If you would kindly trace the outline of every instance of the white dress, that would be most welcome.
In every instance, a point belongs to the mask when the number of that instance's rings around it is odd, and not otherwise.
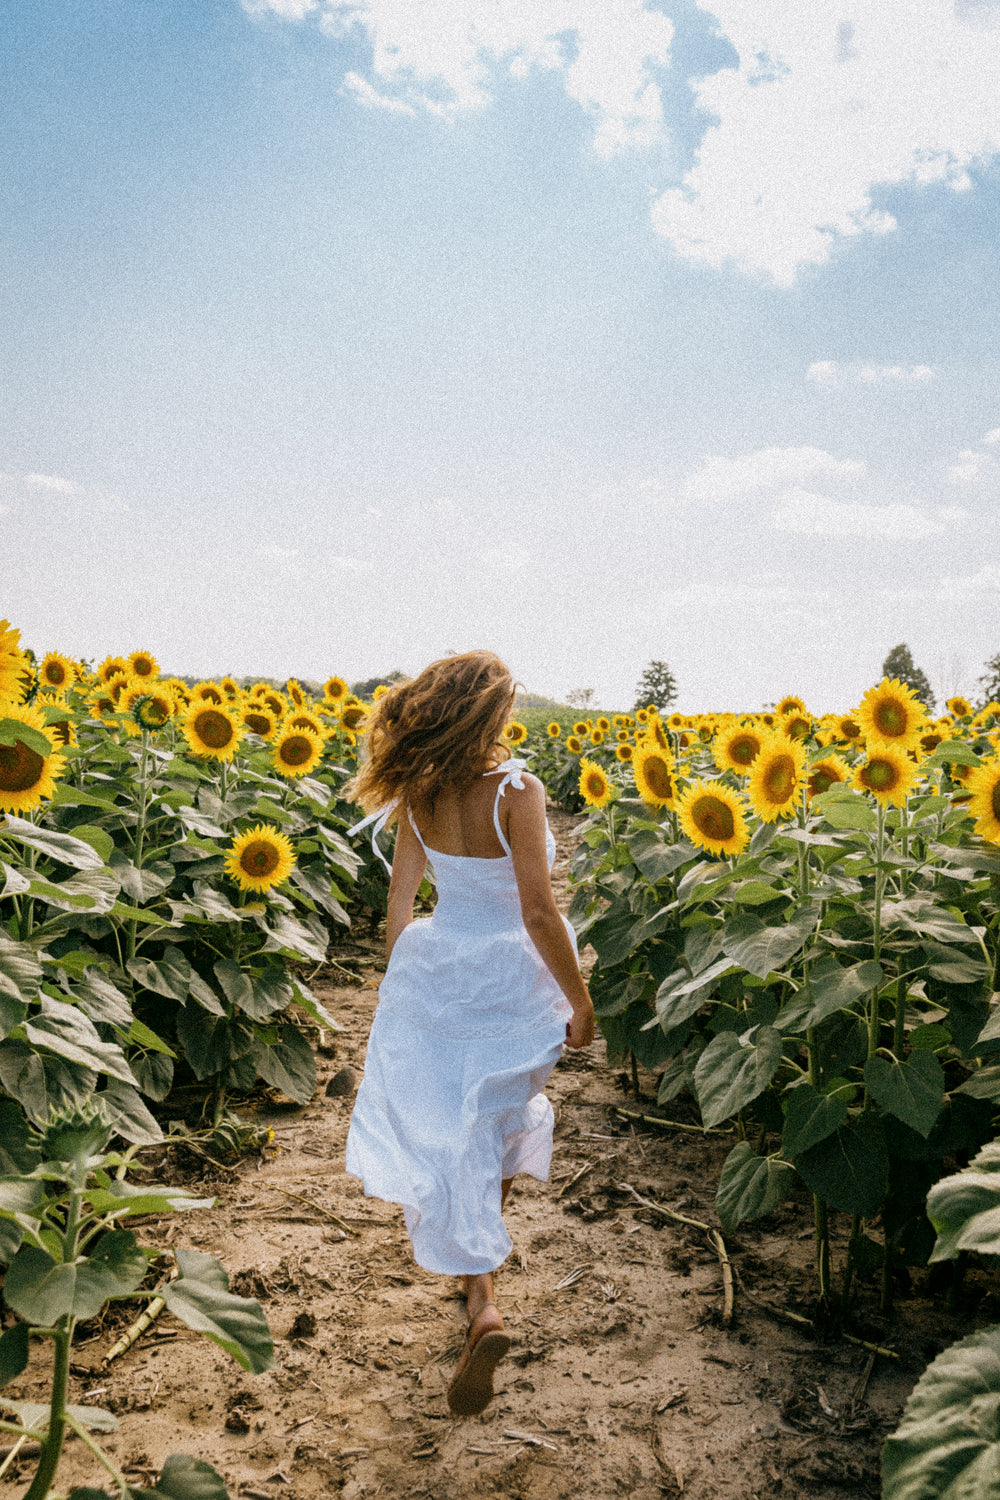
[[[523,760],[510,759],[489,774],[501,776],[494,805],[494,824],[505,855],[493,858],[458,856],[427,848],[411,815],[410,822],[435,871],[438,897],[433,916],[415,920],[400,933],[382,983],[346,1147],[346,1172],[362,1179],[366,1194],[401,1204],[417,1263],[429,1271],[455,1275],[493,1272],[512,1248],[500,1211],[501,1180],[524,1172],[545,1181],[551,1159],[553,1110],[541,1090],[563,1047],[571,1009],[524,927],[510,849],[499,824],[499,800],[508,784],[522,789]],[[550,868],[556,840],[546,832]],[[576,934],[563,918],[575,949]]]

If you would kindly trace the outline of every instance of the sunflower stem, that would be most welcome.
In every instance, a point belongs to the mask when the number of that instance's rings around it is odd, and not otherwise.
[[[877,809],[877,828],[876,873],[874,905],[873,955],[876,962],[880,962],[882,941],[881,915],[886,875],[884,864],[885,826],[885,808],[880,800]],[[868,1029],[868,1058],[873,1057],[878,1049],[880,1025],[880,1011],[879,1000],[880,984],[876,983],[873,988],[869,1006]],[[870,1105],[867,1084],[865,1090],[865,1109]]]
[[[143,863],[149,783],[149,731],[143,727],[139,779],[139,802],[136,832],[133,853],[133,862],[140,871]],[[138,918],[129,920],[127,931],[127,959],[135,958],[138,927]]]
[[[909,838],[908,811],[908,801],[904,801],[899,810],[899,819],[901,850],[904,860],[908,858]],[[905,868],[901,868],[899,874],[901,894],[905,895],[908,887],[908,873]]]
[[[908,992],[907,978],[903,971],[903,960],[900,959],[897,969],[894,1021],[893,1052],[897,1060],[901,1060],[901,1056],[905,1037],[905,1010]]]

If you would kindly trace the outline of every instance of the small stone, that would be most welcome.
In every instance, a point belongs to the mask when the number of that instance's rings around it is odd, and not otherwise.
[[[345,1066],[330,1078],[326,1085],[325,1094],[327,1098],[350,1096],[355,1090],[357,1082],[357,1076],[355,1070],[349,1066]]]

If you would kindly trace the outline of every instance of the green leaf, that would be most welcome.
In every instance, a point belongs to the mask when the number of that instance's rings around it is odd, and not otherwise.
[[[92,847],[106,865],[115,847],[113,839],[107,831],[95,825],[84,824],[74,826],[73,831],[73,837],[86,843]]]
[[[137,1186],[113,1179],[108,1187],[90,1187],[85,1197],[97,1213],[118,1218],[151,1214],[161,1214],[213,1207],[215,1198],[199,1198],[188,1189],[153,1185]]]
[[[96,967],[89,967],[74,989],[74,997],[79,1007],[92,1021],[127,1029],[132,1023],[130,1000]]]
[[[929,1260],[936,1262],[954,1258],[960,1251],[973,1250],[981,1254],[1000,1255],[1000,1141],[994,1141],[983,1148],[965,1169],[936,1183],[927,1196],[927,1215],[939,1235]]]
[[[152,1051],[162,1053],[165,1057],[173,1059],[177,1055],[167,1043],[141,1021],[133,1018],[130,1024],[127,1039],[129,1043]],[[165,1096],[151,1093],[147,1088],[142,1091],[155,1098],[161,1098]],[[135,1059],[131,1058],[130,1065],[135,1072]]]
[[[307,1013],[315,1022],[333,1031],[339,1031],[343,1029],[313,995],[304,982],[300,979],[292,977],[291,984],[294,999]]]
[[[993,1326],[949,1346],[926,1370],[911,1393],[897,1431],[888,1438],[882,1452],[882,1500],[983,1500],[997,1493],[997,1476],[1000,1471],[1000,1326]]]
[[[229,1292],[227,1275],[221,1264],[213,1256],[197,1251],[179,1249],[174,1254],[181,1273],[176,1280],[165,1285],[160,1292],[169,1310],[189,1327],[206,1334],[230,1354],[244,1369],[259,1374],[273,1365],[273,1344],[261,1307],[257,1301],[238,1297]]]
[[[947,944],[957,942],[979,944],[976,934],[958,917],[947,908],[920,897],[915,897],[893,902],[889,900],[882,905],[882,921],[884,928],[899,927],[925,937]]]
[[[812,805],[830,826],[837,829],[870,831],[877,829],[877,813],[861,792],[848,795],[841,791],[823,793],[814,798]]]
[[[81,870],[103,869],[105,862],[89,844],[68,835],[42,828],[8,813],[5,822],[0,824],[0,834],[4,838],[12,838],[53,858]]]
[[[48,1114],[48,1101],[44,1066],[41,1057],[27,1043],[9,1038],[0,1043],[0,1082],[7,1093],[19,1102],[27,1115],[36,1124],[43,1124]]]
[[[77,1008],[42,996],[40,1013],[23,1023],[25,1039],[34,1046],[44,1048],[69,1061],[133,1084],[135,1080],[119,1044],[102,1041],[92,1022]]]
[[[214,972],[224,993],[231,1004],[258,1019],[265,1019],[269,1012],[265,1010],[261,1016],[255,1015],[253,988],[248,973],[231,959],[220,959],[214,965]]]
[[[830,1206],[848,1213],[872,1218],[879,1212],[885,1199],[888,1179],[888,1154],[882,1126],[872,1114],[863,1114],[842,1126],[830,1136],[797,1157],[795,1165],[806,1186]]]
[[[255,1060],[259,1076],[300,1104],[306,1104],[312,1097],[316,1088],[316,1068],[314,1055],[307,1041],[294,1026],[283,1026],[277,1045],[264,1045],[257,1050]]]
[[[19,1377],[27,1367],[29,1354],[29,1323],[20,1322],[7,1329],[0,1337],[0,1387]]]
[[[816,924],[816,914],[810,906],[797,912],[787,923],[768,927],[757,917],[751,914],[742,914],[728,919],[722,929],[722,949],[731,961],[763,980],[772,972],[778,970],[799,951]]]
[[[157,994],[184,1002],[189,994],[191,979],[191,966],[185,955],[175,945],[166,947],[158,961],[133,958],[126,965],[128,971],[140,986]]]
[[[926,1138],[938,1117],[945,1097],[944,1072],[934,1051],[921,1049],[912,1052],[904,1061],[892,1060],[876,1055],[866,1061],[864,1075],[870,1094],[883,1111],[896,1117]]]
[[[10,941],[0,930],[0,994],[27,1001],[34,1000],[38,993],[42,976],[42,967],[34,951],[25,944]]]
[[[968,1079],[954,1091],[955,1094],[983,1100],[992,1100],[1000,1098],[1000,1064],[979,1069]]]
[[[103,1235],[92,1254],[70,1263],[58,1263],[46,1252],[31,1245],[22,1245],[7,1270],[4,1286],[5,1301],[20,1317],[37,1326],[50,1326],[66,1314],[81,1318],[95,1317],[108,1297],[128,1294],[140,1284],[146,1274],[147,1262],[130,1231],[113,1230]]]
[[[0,719],[0,746],[8,748],[20,743],[43,758],[51,755],[55,747],[53,740],[42,732],[16,719],[5,717]]]
[[[189,1003],[178,1012],[177,1021],[178,1036],[183,1046],[185,1057],[199,1081],[211,1077],[253,1049],[254,1035],[252,1028],[243,1020],[212,1016],[197,1006]]]
[[[848,1115],[847,1101],[838,1096],[821,1094],[810,1084],[804,1083],[785,1093],[787,1104],[782,1137],[782,1151],[786,1157],[794,1159],[832,1134],[845,1123]]]
[[[164,1464],[163,1469],[151,1493],[166,1500],[229,1500],[225,1481],[208,1462],[186,1454],[175,1454],[168,1457]]]
[[[734,1032],[723,1032],[714,1037],[702,1053],[695,1068],[695,1090],[705,1128],[711,1128],[730,1118],[765,1090],[776,1072],[781,1060],[782,1035],[770,1026],[758,1026],[753,1033],[753,1039],[744,1045]]]
[[[299,922],[284,912],[271,912],[267,921],[258,915],[258,923],[267,936],[263,952],[280,952],[292,957],[303,957],[317,963],[325,961],[329,940],[321,921],[317,918],[309,916]]]
[[[698,851],[685,839],[673,844],[667,843],[662,834],[645,830],[628,840],[628,846],[636,865],[645,879],[651,884],[656,884],[695,856]]]
[[[774,1024],[781,1032],[799,1034],[817,1025],[828,1016],[846,1008],[884,982],[884,973],[877,961],[871,960],[849,966],[841,966],[833,954],[825,954],[810,969],[808,982],[787,1003],[778,1014]]]
[[[741,1222],[769,1214],[787,1197],[796,1178],[792,1165],[775,1156],[760,1158],[746,1142],[740,1142],[731,1151],[723,1166],[715,1201],[717,1212],[725,1233],[732,1233]]]
[[[132,1144],[154,1144],[164,1139],[161,1128],[146,1106],[136,1088],[117,1079],[110,1079],[106,1087],[98,1097],[106,1108],[108,1118],[117,1133]]]
[[[982,983],[990,974],[990,967],[979,954],[971,953],[934,942],[925,942],[922,946],[927,959],[927,973],[933,978],[945,983],[958,985]]]
[[[744,882],[733,889],[731,896],[733,903],[747,906],[762,905],[781,898],[784,893],[763,881],[751,879]]]
[[[95,807],[106,811],[117,809],[113,797],[102,798],[80,788],[61,783],[56,789],[47,805],[51,808],[67,806],[82,806]],[[74,828],[74,836],[79,831]]]
[[[129,904],[116,900],[111,907],[108,915],[121,921],[138,921],[152,926],[167,927],[178,925],[173,921],[149,910],[135,907]]]
[[[950,764],[973,767],[977,767],[983,764],[983,760],[963,741],[953,739],[941,742],[921,764],[921,772],[944,767]]]

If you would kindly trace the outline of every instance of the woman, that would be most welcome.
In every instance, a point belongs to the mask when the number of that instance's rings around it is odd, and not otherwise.
[[[375,821],[372,839],[390,821],[398,823],[385,929],[388,960],[347,1142],[346,1169],[363,1180],[366,1194],[402,1204],[417,1263],[430,1271],[461,1276],[467,1300],[468,1324],[465,1344],[447,1393],[455,1414],[478,1415],[492,1398],[494,1369],[511,1344],[494,1298],[493,1274],[512,1248],[501,1213],[514,1176],[523,1171],[545,1181],[551,1158],[553,1114],[542,1088],[564,1045],[579,1049],[593,1041],[593,1007],[578,964],[573,931],[556,907],[549,876],[556,844],[546,823],[543,785],[508,754],[500,735],[513,709],[514,683],[498,657],[479,650],[432,663],[415,680],[395,686],[374,705],[366,732],[368,758],[347,790],[367,808],[380,808],[350,832]],[[433,917],[413,921],[413,904],[429,858],[439,895]]]

